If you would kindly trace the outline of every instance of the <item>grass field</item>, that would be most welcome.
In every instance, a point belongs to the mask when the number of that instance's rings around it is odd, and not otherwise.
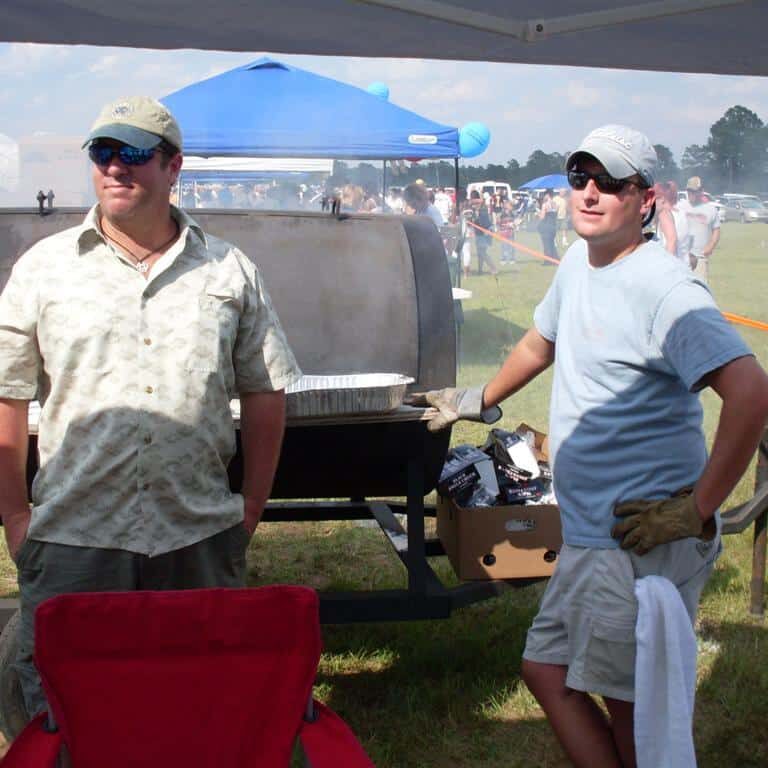
[[[443,621],[324,627],[325,646],[317,688],[319,695],[349,721],[379,768],[471,768],[568,765],[542,715],[518,675],[525,634],[543,588],[539,584],[462,610]],[[725,551],[703,597],[697,631],[699,639],[699,676],[695,731],[700,767],[768,766],[768,635],[764,623],[748,615],[751,533],[725,539]],[[322,589],[367,589],[405,586],[404,570],[378,530],[346,523],[285,524],[263,524],[249,551],[250,582],[255,585],[278,582],[303,583]],[[516,265],[503,268],[498,283],[490,276],[472,277],[464,284],[474,295],[466,304],[459,384],[485,383],[531,322],[533,308],[544,294],[555,270],[521,254]],[[768,282],[768,226],[727,223],[712,263],[711,287],[722,309],[768,321],[762,289]],[[551,378],[547,373],[505,404],[503,426],[511,429],[523,420],[546,431]],[[768,365],[768,333],[744,328],[741,332],[764,365]],[[454,443],[483,441],[486,429],[461,423],[454,431]],[[0,576],[7,596],[15,593],[15,571],[3,550],[0,560]],[[717,416],[718,398],[705,392],[706,430],[712,436]],[[750,497],[752,473],[738,487],[727,507]],[[445,558],[434,558],[433,565],[447,583],[456,583]],[[539,249],[538,237],[532,233],[519,233],[521,242]]]

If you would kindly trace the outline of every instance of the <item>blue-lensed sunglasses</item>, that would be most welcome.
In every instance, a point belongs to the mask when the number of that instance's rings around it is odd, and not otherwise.
[[[93,163],[99,166],[108,166],[116,154],[120,161],[123,165],[136,166],[144,165],[150,161],[158,150],[158,148],[143,149],[124,144],[117,147],[110,145],[97,143],[93,143],[88,148],[88,153],[90,158]]]

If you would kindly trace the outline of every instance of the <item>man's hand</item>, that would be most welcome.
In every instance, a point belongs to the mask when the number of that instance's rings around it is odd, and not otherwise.
[[[705,522],[701,518],[697,507],[692,488],[686,488],[676,494],[671,498],[659,500],[640,500],[621,503],[614,509],[614,515],[623,519],[614,525],[610,535],[620,540],[621,549],[630,549],[639,555],[644,555],[656,546],[674,540],[690,537],[697,537],[707,540],[714,538],[716,531],[716,525],[713,517]]]
[[[430,420],[427,425],[428,431],[437,432],[447,427],[460,419],[480,422],[490,424],[500,419],[502,415],[501,409],[497,406],[483,409],[483,386],[467,389],[460,389],[450,388],[429,391],[425,393],[415,393],[405,398],[406,404],[419,407],[433,406],[440,412]]]
[[[262,517],[265,505],[258,500],[244,496],[244,517],[243,524],[249,535],[253,536],[256,528]]]
[[[28,443],[28,401],[5,399],[0,399],[0,488],[2,492],[0,500],[0,510],[9,554],[15,562],[21,547],[26,538],[31,516],[27,495],[26,470]]]
[[[26,539],[31,517],[30,507],[26,504],[17,510],[2,509],[2,517],[8,551],[12,560],[16,562],[20,550]]]
[[[244,518],[243,523],[248,533],[252,535],[261,518],[270,493],[279,458],[285,422],[285,396],[284,389],[272,392],[254,393],[240,393],[241,415],[241,440],[243,459],[243,485],[241,492],[244,498]]]

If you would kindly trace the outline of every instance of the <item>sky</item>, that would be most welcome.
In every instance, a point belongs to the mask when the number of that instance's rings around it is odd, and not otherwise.
[[[609,122],[622,122],[644,131],[654,143],[669,145],[678,161],[686,145],[706,143],[710,125],[732,105],[743,104],[768,122],[768,78],[680,74],[529,65],[404,59],[370,59],[272,54],[268,52],[235,53],[182,50],[170,51],[82,46],[0,44],[0,133],[16,140],[40,131],[63,135],[83,136],[103,104],[121,96],[143,93],[159,98],[189,84],[246,63],[264,55],[364,88],[373,81],[385,82],[390,88],[390,101],[437,121],[460,127],[471,120],[485,123],[491,130],[490,149],[470,163],[506,163],[511,157],[523,164],[534,149],[563,153],[574,148],[590,129]]]

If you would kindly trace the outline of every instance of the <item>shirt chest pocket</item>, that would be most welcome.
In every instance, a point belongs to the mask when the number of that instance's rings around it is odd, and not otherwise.
[[[94,301],[92,297],[71,295],[52,301],[44,307],[40,331],[40,344],[47,366],[51,371],[71,374],[86,373],[106,373],[118,367],[121,344],[119,320],[104,304]]]
[[[213,372],[231,364],[232,351],[235,343],[241,310],[240,298],[234,290],[227,287],[206,289],[197,299],[195,324],[190,335],[192,342],[186,364],[187,371]]]

